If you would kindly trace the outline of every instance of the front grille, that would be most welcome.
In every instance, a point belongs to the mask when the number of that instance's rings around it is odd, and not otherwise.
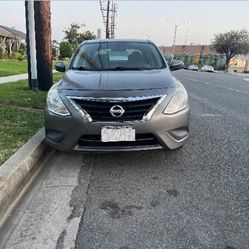
[[[78,147],[81,148],[116,148],[139,147],[160,146],[160,145],[154,135],[149,133],[147,134],[136,134],[136,140],[134,141],[130,141],[110,142],[102,142],[101,139],[101,135],[83,135],[80,139],[78,143]]]
[[[143,116],[150,111],[152,107],[156,104],[160,97],[150,97],[152,98],[136,99],[138,98],[123,100],[118,100],[112,99],[107,101],[100,99],[83,99],[85,98],[80,99],[72,98],[72,99],[76,104],[90,115],[93,121],[111,122],[124,121],[131,121],[142,120]],[[120,117],[113,117],[110,112],[110,110],[114,105],[120,105],[124,110],[124,114]]]

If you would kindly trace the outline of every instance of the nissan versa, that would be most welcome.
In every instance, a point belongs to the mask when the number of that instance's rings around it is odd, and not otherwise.
[[[110,151],[141,150],[165,148],[176,149],[182,146],[188,137],[189,110],[187,93],[183,85],[171,75],[170,70],[176,70],[183,67],[183,62],[173,60],[169,66],[156,46],[152,42],[143,40],[114,40],[93,40],[83,42],[76,50],[67,69],[63,62],[56,65],[57,70],[65,73],[61,81],[53,86],[48,93],[45,114],[45,123],[46,141],[53,147],[62,151]]]

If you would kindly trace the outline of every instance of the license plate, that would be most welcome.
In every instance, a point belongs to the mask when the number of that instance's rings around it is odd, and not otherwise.
[[[135,141],[135,129],[134,129],[131,127],[124,126],[120,127],[106,126],[107,127],[102,127],[101,132],[101,141],[104,142],[111,142],[128,141]]]

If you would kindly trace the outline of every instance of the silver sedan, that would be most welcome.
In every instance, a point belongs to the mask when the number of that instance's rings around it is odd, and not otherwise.
[[[164,148],[177,149],[185,143],[189,135],[189,109],[187,92],[183,85],[171,75],[170,70],[177,70],[183,68],[183,63],[179,61],[173,61],[168,65],[157,47],[152,42],[141,40],[97,40],[87,41],[81,44],[73,56],[67,70],[62,62],[55,67],[59,71],[66,71],[61,81],[53,86],[48,93],[45,114],[45,121],[46,141],[53,147],[59,150],[66,151],[74,150],[81,151],[110,151],[143,150]]]

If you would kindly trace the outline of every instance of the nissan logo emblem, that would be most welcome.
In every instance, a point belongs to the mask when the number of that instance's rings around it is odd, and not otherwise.
[[[119,105],[114,105],[110,110],[110,112],[113,117],[117,117],[117,118],[122,116],[124,114],[125,110]]]

